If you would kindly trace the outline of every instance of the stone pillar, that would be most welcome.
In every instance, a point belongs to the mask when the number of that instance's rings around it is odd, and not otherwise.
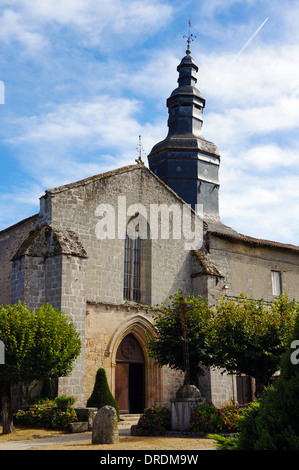
[[[184,385],[176,392],[176,398],[171,401],[171,430],[188,431],[192,428],[190,423],[192,411],[196,404],[201,403],[205,401],[201,396],[200,391],[193,385]]]
[[[117,413],[114,407],[108,406],[104,406],[99,410],[94,418],[93,422],[92,431],[92,444],[116,444],[119,442],[118,425],[118,420]]]

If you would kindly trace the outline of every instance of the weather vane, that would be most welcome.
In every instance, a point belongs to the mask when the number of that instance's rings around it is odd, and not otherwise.
[[[193,26],[192,27],[191,21],[190,19],[186,19],[188,20],[189,29],[188,33],[189,32],[188,36],[183,35],[185,36],[182,37],[187,39],[187,50],[186,52],[189,56],[191,52],[190,49],[190,44],[196,37],[195,35],[190,32],[192,31],[190,31]]]

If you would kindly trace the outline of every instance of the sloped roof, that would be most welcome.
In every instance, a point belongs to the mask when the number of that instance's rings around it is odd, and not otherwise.
[[[32,231],[17,251],[13,258],[15,260],[25,255],[35,257],[49,257],[61,254],[66,254],[80,257],[87,258],[87,254],[83,246],[75,232],[67,229],[53,229],[50,225],[46,225],[35,229],[37,230]]]
[[[113,177],[127,172],[138,170],[142,170],[147,172],[154,178],[169,192],[177,199],[183,204],[188,206],[195,215],[195,211],[174,191],[156,175],[147,167],[142,163],[137,163],[106,172],[89,177],[79,181],[64,185],[54,188],[46,190],[46,194],[55,194],[61,192],[66,191],[70,189],[89,184],[89,183],[100,180]]]
[[[112,170],[99,174],[80,180],[79,181],[67,184],[54,188],[46,190],[46,193],[53,194],[65,191],[70,189],[88,184],[94,181],[97,181],[105,178],[109,178],[113,176],[137,169],[138,168],[144,168],[144,164],[134,164]]]
[[[220,231],[215,231],[211,230],[209,233],[214,236],[221,238],[225,238],[230,240],[233,242],[241,242],[257,247],[259,246],[291,251],[299,253],[299,246],[278,242],[262,239],[260,239],[237,233],[233,234],[234,233],[227,233]]]
[[[194,250],[193,252],[196,257],[200,262],[204,271],[204,274],[207,274],[215,276],[223,277],[220,271],[215,262],[212,258],[210,254],[202,250]]]

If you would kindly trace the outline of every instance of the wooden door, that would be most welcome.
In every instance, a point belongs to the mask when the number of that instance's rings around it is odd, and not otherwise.
[[[236,377],[237,389],[237,400],[240,406],[241,405],[245,405],[251,402],[252,400],[252,395],[251,378],[248,376],[238,376]]]
[[[115,390],[115,398],[119,407],[120,413],[134,413],[143,412],[144,408],[145,387],[144,372],[144,363],[145,363],[143,351],[138,341],[132,334],[128,334],[122,341],[118,348],[116,356]]]
[[[129,413],[129,363],[118,362],[116,363],[115,390],[115,398],[117,402],[119,407],[120,413]]]

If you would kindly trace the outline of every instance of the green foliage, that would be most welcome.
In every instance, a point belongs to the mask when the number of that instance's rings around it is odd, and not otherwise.
[[[138,421],[137,430],[138,435],[145,436],[152,436],[165,435],[167,431],[171,429],[171,413],[169,409],[165,407],[157,405],[153,405],[153,406],[145,411]]]
[[[64,313],[47,304],[33,313],[22,302],[11,306],[0,307],[0,339],[5,343],[5,364],[0,366],[0,382],[15,383],[21,381],[27,383],[38,380],[69,375],[71,371],[73,362],[80,353],[81,341],[71,319]]]
[[[260,394],[274,372],[278,370],[281,356],[286,349],[289,338],[293,330],[299,310],[298,302],[289,300],[287,296],[283,294],[269,306],[262,300],[250,300],[244,294],[235,300],[220,297],[220,303],[216,307],[216,313],[214,321],[214,342],[213,365],[233,372],[237,370],[256,379],[257,394]]]
[[[230,433],[238,432],[241,415],[241,409],[234,405],[224,405],[221,409],[217,409],[212,403],[204,403],[196,406],[192,412],[191,417],[191,428],[193,432],[215,433],[219,432]]]
[[[119,419],[119,408],[116,401],[111,392],[108,384],[105,369],[99,368],[97,372],[96,377],[94,388],[92,393],[87,402],[87,407],[96,407],[99,409],[105,406],[111,406],[115,408]]]
[[[209,434],[205,437],[207,438],[215,440],[218,444],[216,446],[217,450],[238,450],[238,437],[228,437],[216,434]]]
[[[38,359],[40,366],[36,368],[35,360],[34,367],[38,374],[38,378],[49,378],[66,376],[71,372],[74,361],[80,353],[81,347],[81,340],[70,317],[57,309],[55,309],[47,303],[34,313],[36,323],[35,346],[32,353]]]
[[[57,406],[62,408],[69,407],[73,405],[74,405],[77,400],[77,397],[73,396],[74,395],[70,396],[63,395],[56,397],[54,400]]]
[[[74,408],[62,409],[54,406],[50,406],[41,404],[37,404],[32,406],[29,410],[19,410],[15,417],[15,421],[17,425],[36,428],[43,428],[58,429],[63,430],[67,428],[68,424],[72,423],[77,421],[77,416]]]
[[[257,417],[259,413],[260,401],[254,400],[248,407],[244,409],[243,418],[240,423],[240,430],[238,438],[238,449],[247,450],[254,450],[254,443],[258,437],[258,432],[256,422]]]
[[[0,338],[3,342],[5,346],[5,364],[0,366],[0,382],[17,382],[21,380],[28,381],[32,378],[32,369],[30,357],[34,347],[35,335],[35,322],[34,314],[22,303],[20,302],[16,305],[4,307],[0,306]]]
[[[155,359],[156,364],[160,366],[168,365],[171,368],[179,370],[186,371],[186,366],[184,360],[184,355],[185,341],[187,342],[189,363],[191,374],[191,383],[197,384],[197,374],[203,374],[203,369],[199,366],[199,362],[207,366],[211,364],[211,357],[212,351],[210,341],[211,337],[212,317],[212,312],[209,307],[207,301],[199,296],[188,294],[184,299],[182,291],[178,291],[175,295],[169,297],[170,301],[169,305],[162,304],[156,306],[153,315],[153,323],[157,333],[157,337],[153,339],[148,338],[147,347],[147,351],[149,356]],[[184,339],[184,331],[182,327],[182,315],[184,311],[184,324],[187,334]]]
[[[289,347],[282,357],[280,370],[281,374],[277,381],[276,386],[265,389],[262,401],[251,411],[245,416],[241,426],[239,441],[239,447],[242,451],[243,449],[258,450],[299,450],[299,405],[298,401],[299,389],[299,365],[292,363],[290,359],[292,351]],[[299,320],[295,326],[292,340],[299,339]]]
[[[299,311],[299,304],[296,300],[290,301],[287,295],[283,294],[270,305],[262,300],[252,300],[243,295],[234,300],[220,297],[218,305],[213,310],[208,304],[206,300],[192,294],[184,297],[182,291],[178,291],[174,296],[170,296],[170,305],[157,305],[153,315],[153,323],[157,333],[157,337],[148,339],[147,348],[148,355],[153,358],[160,367],[167,365],[171,368],[186,371],[185,355],[187,350],[191,379],[191,383],[197,384],[197,375],[203,373],[203,368],[198,365],[223,368],[230,372],[238,371],[255,378],[257,395],[261,394],[264,387],[268,382],[273,373],[279,369],[279,363],[281,356],[286,349],[289,338],[293,330]]]

